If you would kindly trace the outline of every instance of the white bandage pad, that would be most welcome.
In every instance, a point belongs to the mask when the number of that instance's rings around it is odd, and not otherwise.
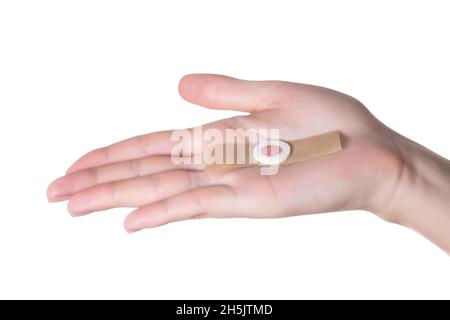
[[[278,165],[285,161],[289,157],[291,150],[291,148],[289,144],[283,141],[279,140],[267,140],[259,143],[254,146],[253,151],[253,157],[259,164],[266,165]],[[271,147],[276,147],[280,150],[277,154],[267,155],[264,151]]]

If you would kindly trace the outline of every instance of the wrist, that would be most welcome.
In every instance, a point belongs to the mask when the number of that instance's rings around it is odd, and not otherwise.
[[[402,160],[401,168],[397,175],[397,183],[394,190],[382,211],[376,213],[383,219],[414,229],[442,247],[450,253],[450,161],[415,143],[399,135],[395,135],[394,139]]]

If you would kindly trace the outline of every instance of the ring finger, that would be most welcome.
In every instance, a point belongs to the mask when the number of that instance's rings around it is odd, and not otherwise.
[[[151,175],[106,183],[86,189],[74,194],[70,199],[68,205],[68,209],[71,214],[75,216],[83,215],[95,211],[105,210],[116,207],[137,207],[163,199],[188,190],[220,183],[220,174],[216,173],[209,173],[201,171],[177,170],[172,170]]]

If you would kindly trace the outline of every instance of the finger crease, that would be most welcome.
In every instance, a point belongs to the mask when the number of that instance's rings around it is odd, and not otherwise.
[[[137,141],[138,141],[138,145],[141,152],[141,154],[146,155],[150,153],[150,151],[149,149],[151,145],[149,136],[141,135],[142,136],[138,136]]]
[[[142,174],[142,163],[141,159],[136,159],[138,160],[134,160],[130,161],[130,169],[131,171],[134,176],[141,176]]]
[[[154,175],[149,175],[147,179],[149,184],[153,189],[154,194],[157,199],[159,197],[161,193],[161,190],[160,175],[158,174]]]
[[[198,187],[199,184],[198,177],[195,172],[191,172],[189,171],[187,172],[188,184],[190,188],[194,188]]]
[[[109,189],[111,201],[113,204],[113,206],[119,205],[116,202],[117,199],[116,198],[117,182],[113,182],[112,184],[111,182]]]
[[[105,158],[105,163],[110,163],[110,156],[111,158],[110,151],[110,147],[106,147],[104,148],[105,152],[104,150]]]

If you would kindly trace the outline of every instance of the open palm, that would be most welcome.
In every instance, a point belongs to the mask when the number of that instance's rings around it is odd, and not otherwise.
[[[353,209],[362,209],[382,214],[396,188],[403,164],[402,157],[395,144],[396,134],[380,122],[357,100],[341,93],[321,87],[278,81],[246,81],[218,75],[187,75],[180,81],[179,90],[182,97],[191,102],[208,108],[244,111],[250,114],[235,117],[208,124],[203,128],[229,129],[279,129],[281,140],[295,140],[335,130],[340,131],[343,139],[343,151],[330,155],[282,167],[276,175],[261,175],[258,168],[244,168],[226,171],[204,171],[201,166],[173,164],[170,154],[175,142],[171,140],[171,131],[158,132],[133,138],[89,152],[70,167],[66,175],[56,180],[49,186],[48,195],[50,201],[69,200],[68,208],[71,214],[76,216],[116,207],[139,207],[126,218],[125,226],[128,231],[134,231],[175,221],[201,217],[241,217],[264,218]]]

